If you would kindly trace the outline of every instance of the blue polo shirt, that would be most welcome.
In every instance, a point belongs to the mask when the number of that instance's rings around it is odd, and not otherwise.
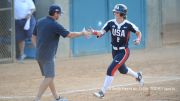
[[[37,60],[50,61],[52,61],[54,58],[56,54],[58,46],[60,36],[64,37],[65,38],[70,32],[65,29],[62,25],[58,24],[55,20],[48,16],[40,19],[39,19],[34,30],[34,33],[33,33],[36,37],[36,56]]]

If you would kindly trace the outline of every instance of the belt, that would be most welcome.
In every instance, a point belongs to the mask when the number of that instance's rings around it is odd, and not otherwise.
[[[113,46],[113,49],[116,50],[121,50],[126,48],[124,47],[117,47]]]

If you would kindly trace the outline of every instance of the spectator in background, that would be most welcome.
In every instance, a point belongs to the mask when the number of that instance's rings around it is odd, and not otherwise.
[[[24,52],[25,44],[25,40],[27,39],[31,39],[32,35],[36,22],[35,17],[34,19],[33,13],[34,13],[36,8],[34,2],[31,0],[16,0],[14,1],[15,5],[14,3],[15,10],[14,8],[15,16],[15,30],[16,36],[17,50],[19,51],[17,55],[18,60],[20,61],[24,60],[24,59],[26,56]]]

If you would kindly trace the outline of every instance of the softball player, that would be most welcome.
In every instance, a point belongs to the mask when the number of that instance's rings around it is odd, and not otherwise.
[[[110,20],[106,22],[102,29],[102,30],[99,31],[91,29],[90,31],[95,35],[100,38],[101,37],[107,32],[110,31],[111,33],[112,43],[111,41],[112,47],[112,54],[113,60],[107,70],[107,74],[105,78],[104,84],[99,92],[94,93],[95,96],[101,98],[103,98],[106,91],[111,84],[113,80],[115,73],[117,70],[121,73],[124,74],[128,74],[136,78],[136,80],[140,82],[141,85],[145,84],[144,83],[144,81],[140,72],[135,72],[130,68],[125,65],[125,63],[129,56],[130,52],[129,53],[128,43],[130,36],[130,32],[132,32],[136,34],[137,38],[134,42],[135,45],[139,45],[141,40],[141,33],[136,25],[135,25],[126,19],[127,11],[127,7],[123,4],[118,4],[114,6],[113,13],[115,17],[115,19]]]

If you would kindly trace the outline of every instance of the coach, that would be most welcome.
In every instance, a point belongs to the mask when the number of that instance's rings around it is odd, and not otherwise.
[[[54,81],[55,73],[55,68],[54,60],[58,46],[58,44],[60,36],[64,37],[72,38],[90,34],[91,33],[86,31],[78,32],[71,32],[65,29],[62,25],[57,23],[56,20],[58,20],[62,13],[61,8],[57,5],[54,4],[49,7],[49,16],[39,19],[37,23],[33,34],[33,38],[36,38],[37,44],[36,42],[37,56],[36,56],[38,64],[39,64],[42,75],[45,77],[41,84],[37,95],[35,99],[35,101],[40,101],[41,98],[46,89],[49,87],[52,93],[55,100],[55,101],[59,101],[62,99],[61,97],[57,95],[57,93],[55,89]]]

